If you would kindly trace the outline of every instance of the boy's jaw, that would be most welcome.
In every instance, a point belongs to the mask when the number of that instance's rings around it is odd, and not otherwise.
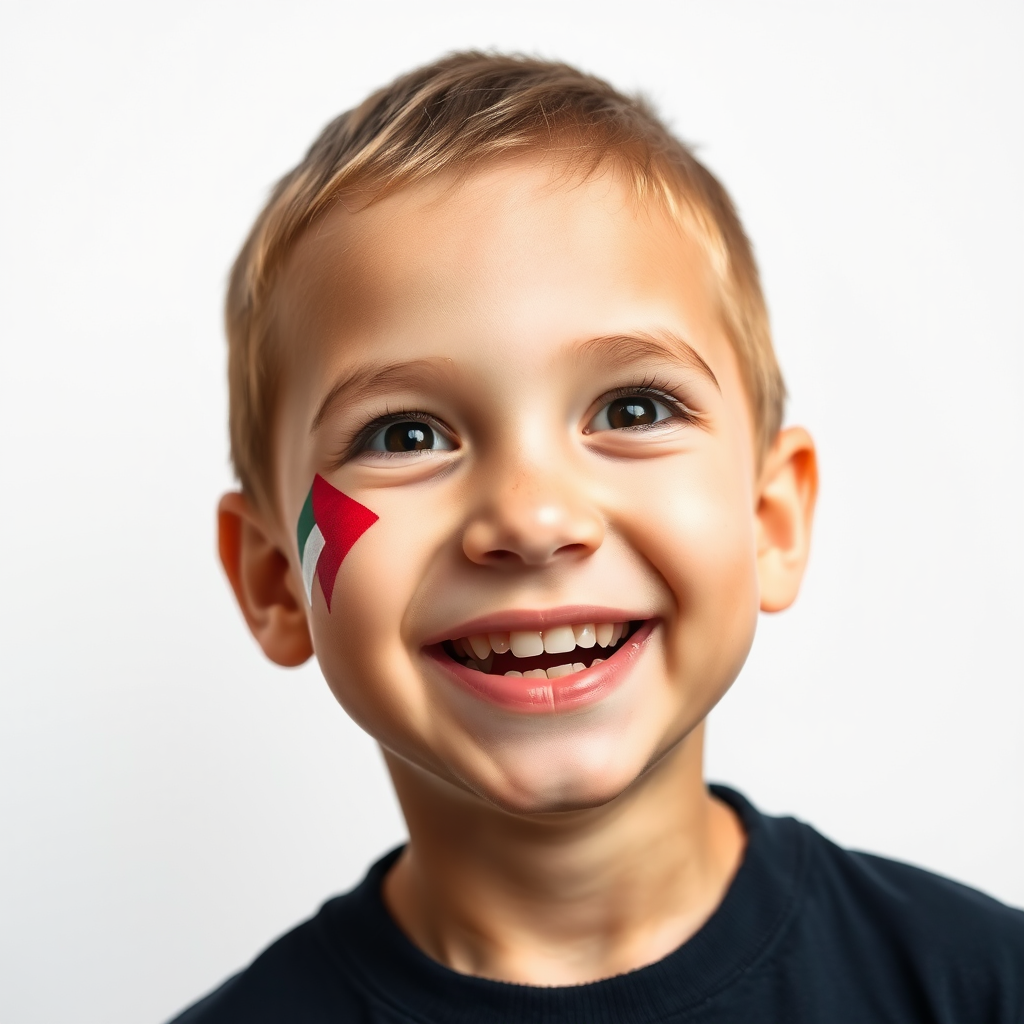
[[[633,671],[657,624],[655,619],[624,610],[580,605],[543,610],[501,613],[473,620],[451,628],[444,639],[428,642],[423,649],[425,656],[441,668],[446,677],[483,701],[519,713],[548,714],[582,709],[612,692],[629,672]]]

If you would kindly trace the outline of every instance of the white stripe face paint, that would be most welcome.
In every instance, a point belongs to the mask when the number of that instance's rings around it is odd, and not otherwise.
[[[302,556],[302,574],[304,587],[308,603],[312,605],[312,589],[319,557],[325,546],[325,539],[319,527],[314,525],[307,539]]]

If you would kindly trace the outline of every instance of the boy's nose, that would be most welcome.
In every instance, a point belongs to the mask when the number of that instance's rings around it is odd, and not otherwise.
[[[525,565],[538,566],[563,558],[584,557],[596,551],[604,538],[604,523],[597,510],[566,483],[523,472],[501,482],[494,481],[487,489],[486,496],[466,526],[463,535],[463,549],[469,560],[480,565],[518,567]]]

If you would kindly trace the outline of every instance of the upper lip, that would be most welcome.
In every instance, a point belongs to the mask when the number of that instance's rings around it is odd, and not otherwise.
[[[650,615],[631,610],[592,605],[573,605],[539,610],[520,609],[497,612],[468,620],[436,633],[425,640],[423,645],[428,646],[452,639],[490,633],[520,631],[540,631],[562,625],[589,623],[609,623],[642,620],[647,619]]]

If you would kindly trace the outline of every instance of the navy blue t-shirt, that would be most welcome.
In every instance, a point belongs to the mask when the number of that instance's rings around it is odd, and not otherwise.
[[[759,814],[739,793],[713,786],[713,792],[737,811],[749,836],[744,859],[720,907],[696,934],[663,960],[620,976],[578,986],[538,987],[492,981],[453,972],[421,953],[394,924],[380,897],[381,881],[400,851],[394,851],[375,864],[357,889],[327,902],[316,916],[279,939],[243,971],[176,1019],[175,1024],[344,1024],[651,1024],[728,1022],[732,1024],[867,1024],[873,1022],[968,1024],[1024,1024],[1024,913],[958,884],[904,864],[841,849],[801,822]]]

